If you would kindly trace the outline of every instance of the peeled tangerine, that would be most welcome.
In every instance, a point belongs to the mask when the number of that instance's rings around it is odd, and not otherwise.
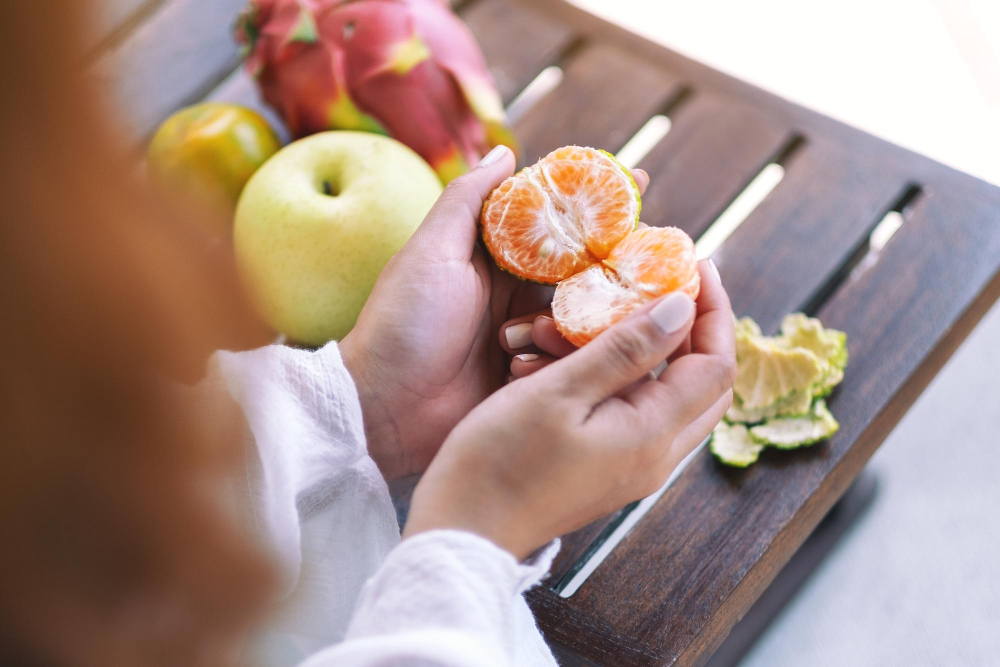
[[[629,171],[607,152],[592,148],[571,146],[558,149],[503,182],[484,203],[481,220],[484,243],[500,268],[530,281],[557,285],[552,305],[556,326],[567,339],[579,347],[584,344],[646,302],[673,291],[682,291],[696,299],[700,287],[694,245],[687,233],[673,227],[636,229],[641,205],[639,190]]]

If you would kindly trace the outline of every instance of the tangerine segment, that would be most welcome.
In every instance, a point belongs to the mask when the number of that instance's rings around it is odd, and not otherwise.
[[[641,205],[638,189],[628,170],[607,153],[596,149],[571,146],[558,149],[503,182],[484,203],[481,219],[485,245],[500,267],[524,279],[553,284],[570,277],[610,254],[613,248],[635,228]]]
[[[582,346],[640,306],[644,301],[638,293],[625,287],[612,272],[599,265],[593,266],[559,283],[555,291],[552,303],[553,318],[559,331],[565,338],[578,347]]]
[[[700,275],[697,269],[697,260],[693,241],[684,231],[674,227],[657,228],[647,227],[632,233],[614,248],[604,264],[615,272],[623,284],[650,299],[678,290],[686,293],[693,299],[697,298],[700,288]]]
[[[700,279],[693,242],[682,229],[669,228],[645,228],[630,235],[613,249],[607,260],[559,283],[555,291],[552,307],[556,326],[565,338],[577,346],[582,346],[645,303],[673,291],[681,291],[696,299],[700,290]]]

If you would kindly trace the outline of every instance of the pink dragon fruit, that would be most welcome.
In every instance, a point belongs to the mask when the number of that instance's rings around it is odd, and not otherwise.
[[[265,99],[281,115],[295,137],[330,129],[348,129],[385,133],[411,147],[430,163],[444,183],[463,173],[492,147],[503,143],[518,152],[516,140],[507,126],[502,103],[475,38],[444,0],[251,0],[236,23],[236,40],[243,45],[246,68],[256,79]]]

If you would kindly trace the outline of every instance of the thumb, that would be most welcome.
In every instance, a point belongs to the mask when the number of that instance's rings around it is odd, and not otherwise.
[[[690,330],[695,316],[694,302],[683,292],[674,292],[653,303],[611,327],[581,349],[539,372],[539,376],[546,373],[551,380],[558,376],[562,385],[569,388],[569,393],[595,404],[617,393],[641,378],[664,360],[682,344]]]
[[[501,144],[489,152],[474,169],[450,182],[429,212],[411,239],[411,244],[420,248],[420,252],[426,257],[442,261],[453,260],[467,261],[471,258],[478,236],[478,224],[484,199],[506,178],[512,175],[515,167],[515,158],[513,152]]]

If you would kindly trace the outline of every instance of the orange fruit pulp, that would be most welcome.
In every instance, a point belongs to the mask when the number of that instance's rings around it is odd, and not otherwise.
[[[569,341],[580,347],[646,302],[679,289],[695,299],[701,287],[693,242],[685,232],[674,227],[636,229],[641,205],[638,189],[628,170],[608,153],[591,148],[571,146],[560,148],[506,180],[488,197],[482,208],[481,222],[484,244],[500,268],[527,280],[557,285],[552,305],[556,326]]]

